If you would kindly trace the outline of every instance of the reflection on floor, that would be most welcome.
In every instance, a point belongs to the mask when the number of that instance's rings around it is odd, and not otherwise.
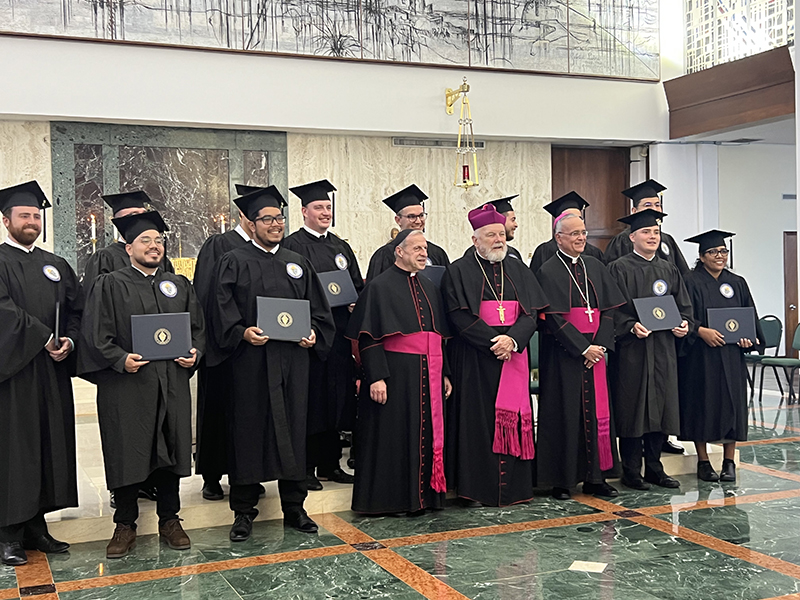
[[[315,515],[321,531],[313,537],[283,528],[280,521],[256,522],[253,538],[242,544],[229,543],[227,526],[191,530],[192,549],[182,552],[169,550],[154,536],[143,536],[131,556],[110,562],[104,558],[105,542],[75,543],[67,554],[47,557],[32,551],[30,565],[15,569],[0,566],[0,600],[31,596],[41,600],[152,599],[166,598],[232,600],[266,598],[428,598],[617,600],[800,599],[800,407],[779,405],[779,395],[770,391],[751,413],[750,441],[741,446],[738,482],[726,484],[700,482],[693,476],[680,476],[680,490],[656,488],[644,493],[620,487],[620,497],[611,502],[578,494],[570,501],[555,501],[543,493],[528,504],[511,507],[469,509],[453,506],[415,518],[363,517],[347,511]]]

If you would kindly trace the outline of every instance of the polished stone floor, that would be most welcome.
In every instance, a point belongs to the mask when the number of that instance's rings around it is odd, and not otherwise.
[[[284,529],[280,521],[256,522],[252,539],[239,545],[228,542],[228,526],[190,530],[193,548],[182,552],[169,550],[154,536],[141,536],[135,551],[123,560],[106,561],[103,542],[75,543],[67,554],[52,557],[30,552],[31,564],[15,569],[0,566],[0,600],[31,596],[39,600],[119,600],[180,598],[184,600],[253,600],[263,598],[426,598],[618,600],[800,599],[800,407],[780,405],[777,392],[767,392],[762,406],[751,410],[750,441],[741,445],[737,482],[723,485],[700,482],[693,476],[680,476],[681,489],[638,492],[620,487],[621,495],[612,502],[577,494],[569,501],[556,501],[543,494],[529,503],[513,507],[468,509],[456,506],[415,518],[363,517],[347,511],[314,515],[321,528],[317,536]]]

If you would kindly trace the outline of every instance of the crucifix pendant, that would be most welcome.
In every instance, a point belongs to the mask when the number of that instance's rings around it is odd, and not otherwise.
[[[591,307],[587,305],[587,308],[585,312],[588,316],[589,322],[592,323],[593,321],[593,314],[595,311]]]
[[[499,314],[499,319],[501,323],[505,323],[505,307],[498,303],[497,310]]]

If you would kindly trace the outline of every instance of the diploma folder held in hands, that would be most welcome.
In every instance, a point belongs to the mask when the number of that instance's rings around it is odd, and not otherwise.
[[[674,299],[673,295],[665,295],[645,298],[634,298],[633,302],[639,318],[639,322],[647,329],[651,331],[659,331],[670,330],[681,325],[682,319]]]
[[[257,325],[264,335],[276,341],[300,342],[303,337],[307,338],[311,333],[310,304],[308,300],[266,297],[259,297],[257,299]]]
[[[337,270],[335,271],[322,272],[317,275],[325,290],[325,293],[331,308],[353,304],[358,300],[358,295],[348,270]]]
[[[707,308],[709,328],[719,331],[724,337],[725,344],[737,344],[740,339],[749,339],[755,344],[756,339],[755,310],[751,307],[733,307],[729,308]]]
[[[170,313],[139,315],[131,315],[131,321],[133,353],[141,355],[143,360],[151,361],[162,360],[170,360],[180,357],[191,358],[191,351],[192,346],[190,313],[186,312]]]

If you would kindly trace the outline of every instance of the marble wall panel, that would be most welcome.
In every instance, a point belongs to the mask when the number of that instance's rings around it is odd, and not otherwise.
[[[329,178],[338,189],[336,196],[336,226],[332,229],[351,244],[365,273],[369,258],[376,248],[388,241],[395,216],[380,200],[414,182],[431,197],[425,205],[428,213],[427,232],[431,240],[444,247],[452,259],[458,258],[471,243],[471,229],[467,220],[468,211],[486,201],[517,193],[521,196],[513,202],[520,226],[514,244],[527,259],[536,246],[550,237],[550,216],[540,208],[551,200],[550,144],[523,142],[486,142],[486,149],[478,153],[480,186],[466,191],[453,186],[457,156],[452,149],[406,148],[392,147],[392,138],[303,134],[287,134],[289,184],[293,186],[323,178]],[[290,203],[290,220],[293,231],[302,224],[299,202],[294,197]]]
[[[103,146],[98,144],[75,144],[74,150],[75,213],[76,217],[77,273],[84,273],[85,265],[93,249],[92,234],[92,215],[95,219],[96,244],[98,248],[106,245],[103,234],[106,226],[106,214],[102,207],[103,181]]]

